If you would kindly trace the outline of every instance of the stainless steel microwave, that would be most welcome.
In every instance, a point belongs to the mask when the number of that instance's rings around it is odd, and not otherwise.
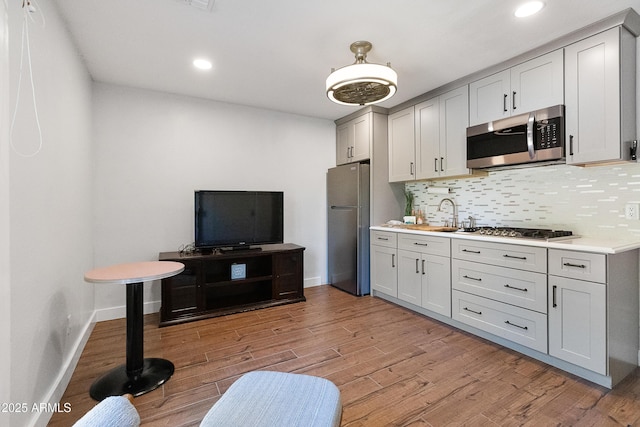
[[[564,104],[551,107],[467,128],[467,168],[475,169],[558,160],[565,159],[565,143]]]

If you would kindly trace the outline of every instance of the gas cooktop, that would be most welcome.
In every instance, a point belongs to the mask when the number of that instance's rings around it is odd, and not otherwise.
[[[476,234],[501,237],[526,238],[542,240],[557,240],[575,238],[575,237],[571,231],[561,230],[542,229],[530,228],[497,227],[496,227],[480,227],[476,228],[463,230]]]

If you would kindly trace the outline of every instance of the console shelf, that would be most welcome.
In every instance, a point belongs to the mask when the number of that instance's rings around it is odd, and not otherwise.
[[[258,250],[205,254],[183,254],[179,252],[163,252],[159,254],[159,261],[178,261],[185,265],[185,269],[181,274],[162,280],[160,320],[160,326],[164,326],[295,302],[304,301],[303,286],[303,252],[305,248],[294,244],[277,244],[275,245],[264,245]]]

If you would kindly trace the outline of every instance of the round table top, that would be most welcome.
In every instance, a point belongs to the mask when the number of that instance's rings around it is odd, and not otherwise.
[[[130,284],[162,279],[176,275],[184,270],[184,264],[178,262],[168,261],[150,261],[146,262],[137,262],[120,264],[94,269],[86,273],[84,277],[85,281],[94,283],[115,284]]]

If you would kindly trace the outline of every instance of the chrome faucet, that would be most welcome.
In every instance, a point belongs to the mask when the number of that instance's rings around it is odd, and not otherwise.
[[[458,228],[458,218],[457,207],[455,203],[452,199],[448,198],[443,198],[445,199],[442,199],[438,206],[437,210],[438,212],[442,211],[442,206],[444,202],[448,202],[452,205],[453,209],[452,220],[452,227]],[[446,227],[446,222],[445,225]]]

